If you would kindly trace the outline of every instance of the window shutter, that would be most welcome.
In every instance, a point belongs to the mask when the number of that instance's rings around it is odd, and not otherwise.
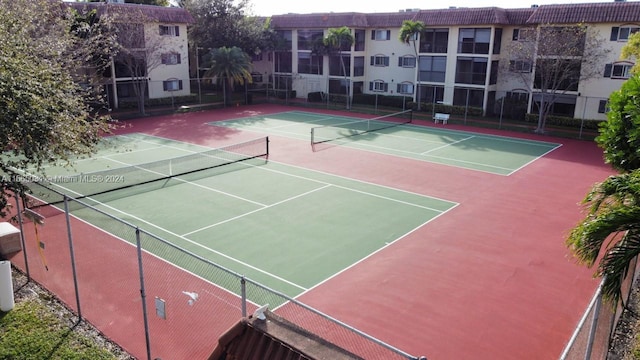
[[[398,66],[401,67],[403,66],[403,57],[399,57],[398,60]]]
[[[386,36],[385,40],[390,40],[391,36],[390,38],[390,30],[387,30],[386,32]]]
[[[179,26],[175,26],[175,36],[179,36]]]
[[[371,33],[371,40],[375,40],[375,38],[376,30],[372,30]]]
[[[401,93],[401,84],[397,84],[396,92],[399,93]]]
[[[386,92],[388,91],[388,83],[383,83],[383,87],[385,93]]]
[[[369,82],[369,90],[372,91],[373,89],[373,82]]]
[[[611,77],[612,69],[612,64],[610,63],[611,64],[606,64],[605,67],[604,73],[604,77]]]
[[[390,59],[388,58],[390,57],[385,57],[384,60],[384,64],[385,66],[389,66]]]
[[[178,52],[177,57],[177,64],[181,64],[181,56]]]
[[[619,27],[612,27],[612,29],[610,37],[610,41],[617,41],[618,39]]]
[[[376,57],[372,56],[370,58],[370,64],[372,67],[375,63],[375,58]]]
[[[163,81],[163,90],[166,91],[168,90],[168,83],[167,81]]]
[[[514,41],[518,40],[519,36],[519,29],[513,29],[513,31],[512,40]]]
[[[178,90],[182,90],[183,88],[183,82],[184,81],[180,80],[178,82]]]

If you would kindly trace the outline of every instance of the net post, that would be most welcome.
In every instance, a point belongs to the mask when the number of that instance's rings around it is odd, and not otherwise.
[[[268,136],[266,138],[266,156],[268,159],[269,155],[269,146],[270,140]]]

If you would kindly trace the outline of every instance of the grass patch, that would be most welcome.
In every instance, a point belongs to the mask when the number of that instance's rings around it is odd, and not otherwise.
[[[0,360],[63,359],[73,360],[78,359],[117,359],[114,355],[106,350],[101,348],[90,339],[74,331],[74,328],[70,328],[68,319],[62,319],[51,309],[35,300],[26,300],[16,304],[13,310],[6,313],[0,312]]]

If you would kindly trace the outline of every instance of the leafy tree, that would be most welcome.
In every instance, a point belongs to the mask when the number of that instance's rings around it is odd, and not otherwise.
[[[192,45],[208,49],[213,49],[223,47],[238,47],[248,54],[254,54],[264,48],[265,34],[268,24],[264,19],[255,17],[249,16],[249,0],[234,1],[230,0],[185,0],[180,4],[189,11],[194,19],[194,23],[189,27],[189,37]]]
[[[604,298],[614,306],[621,299],[621,288],[629,267],[630,261],[640,254],[640,169],[632,172],[610,177],[601,183],[595,185],[585,198],[583,202],[588,211],[587,215],[570,233],[566,243],[580,263],[591,268],[601,256],[594,276],[604,278],[602,291]]]
[[[605,161],[610,164],[617,170],[624,172],[628,172],[640,168],[640,75],[635,75],[629,79],[622,85],[621,89],[612,93],[609,99],[609,106],[610,110],[607,114],[607,121],[602,123],[600,127],[600,133],[596,140],[599,146],[604,149],[604,153]]]
[[[73,77],[82,72],[87,59],[92,59],[91,53],[96,50],[90,41],[91,27],[79,26],[67,8],[58,3],[45,0],[0,0],[0,34],[11,34],[0,39],[0,110],[0,147],[9,154],[0,161],[0,214],[4,215],[12,191],[25,191],[26,187],[22,180],[25,174],[43,176],[45,164],[53,161],[69,163],[71,156],[91,153],[102,132],[107,130],[107,119],[94,114],[87,104],[95,92],[87,91]]]
[[[622,49],[620,58],[624,59],[633,58],[637,60],[640,59],[640,33],[636,32],[630,36],[626,44]],[[635,74],[640,73],[640,62],[636,62],[634,66],[632,67],[631,72]]]
[[[425,31],[425,25],[422,21],[404,20],[401,27],[399,36],[399,40],[404,43],[409,45],[410,44],[412,45],[416,59],[418,78],[420,73],[418,51],[416,43],[420,35]],[[416,81],[416,85],[417,93],[418,110],[420,110],[420,106],[421,98],[419,82],[420,81]]]
[[[234,88],[235,83],[242,85],[246,82],[251,84],[252,80],[251,71],[252,65],[251,58],[238,47],[222,47],[217,49],[213,49],[207,57],[205,65],[210,68],[204,75],[208,77],[215,77],[224,84],[224,97],[226,106],[231,104],[231,94]]]
[[[503,63],[503,74],[519,78],[522,86],[528,88],[531,93],[538,94],[540,100],[537,109],[539,115],[538,122],[535,132],[544,134],[546,118],[559,97],[568,92],[577,91],[580,82],[601,76],[601,65],[609,50],[597,32],[582,24],[559,26],[549,24],[536,28],[520,29],[521,35],[528,34],[511,43],[504,49],[511,61]]]
[[[586,217],[572,229],[566,243],[580,263],[591,267],[599,260],[597,269],[594,275],[603,278],[603,297],[614,306],[621,298],[621,288],[631,261],[640,254],[640,102],[640,76],[636,75],[625,82],[620,90],[613,93],[610,98],[610,110],[607,114],[607,121],[601,124],[600,134],[595,141],[603,148],[605,161],[623,173],[608,178],[601,183],[595,185],[582,202],[588,211]]]
[[[324,39],[325,44],[331,51],[338,52],[340,63],[346,86],[346,108],[350,109],[350,88],[344,61],[343,56],[343,50],[350,50],[355,40],[349,28],[345,26],[338,28],[330,28],[327,35]]]

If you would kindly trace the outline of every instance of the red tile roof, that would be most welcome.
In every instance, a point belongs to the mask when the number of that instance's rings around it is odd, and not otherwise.
[[[330,343],[284,319],[268,311],[265,311],[266,320],[262,320],[253,317],[243,318],[218,339],[218,344],[207,360],[239,359],[254,360],[313,360],[317,359],[336,360],[363,360],[363,359],[337,346]]]
[[[190,13],[185,9],[176,7],[167,7],[148,5],[124,3],[95,3],[73,2],[65,2],[65,4],[73,8],[80,10],[80,9],[97,10],[98,15],[101,15],[105,13],[116,14],[129,14],[133,11],[139,10],[141,13],[153,20],[163,23],[185,23],[189,24],[194,22],[194,20]]]
[[[577,23],[583,22],[590,23],[615,23],[640,22],[640,1],[614,1],[616,2],[582,4],[542,5],[538,7],[515,9],[504,9],[495,7],[481,8],[458,8],[412,11],[389,13],[334,13],[296,14],[276,15],[272,17],[272,23],[275,28],[333,28],[345,26],[352,28],[368,28],[401,27],[403,20],[414,20],[421,21],[428,26],[479,25],[521,25]]]
[[[566,23],[573,24],[582,22],[589,23],[611,23],[640,22],[640,2],[614,2],[602,3],[580,4],[546,5],[540,6],[527,21],[532,24],[559,24]]]

